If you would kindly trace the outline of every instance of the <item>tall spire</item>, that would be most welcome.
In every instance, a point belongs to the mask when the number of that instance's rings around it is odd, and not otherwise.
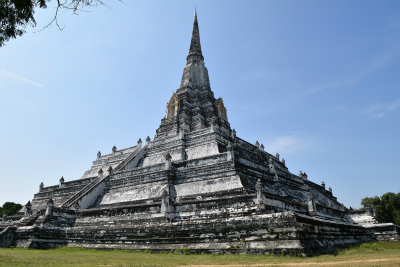
[[[181,83],[180,87],[190,86],[191,87],[198,87],[202,88],[204,86],[210,90],[210,84],[207,69],[204,64],[204,58],[202,54],[197,16],[197,12],[195,8],[193,28],[189,53],[187,57],[187,62],[183,72]]]
[[[203,61],[204,59],[202,55],[200,40],[199,30],[197,18],[197,12],[195,7],[194,21],[192,35],[189,53],[187,60],[188,60],[193,56],[199,56]]]
[[[194,19],[193,28],[189,53],[187,57],[187,61],[183,71],[180,87],[175,92],[167,104],[167,110],[165,118],[161,120],[161,124],[157,131],[157,139],[164,136],[175,135],[183,136],[182,134],[210,127],[218,127],[218,130],[230,136],[231,130],[226,114],[226,110],[221,99],[216,100],[211,89],[208,71],[205,65],[200,43],[200,39],[197,15],[197,11],[195,8],[194,15]],[[215,125],[218,121],[218,126]]]

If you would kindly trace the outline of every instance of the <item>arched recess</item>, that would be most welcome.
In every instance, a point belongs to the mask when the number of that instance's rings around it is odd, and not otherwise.
[[[224,105],[222,98],[218,98],[216,102],[218,117],[223,120],[228,121],[227,114],[227,110]]]
[[[171,98],[170,100],[167,104],[166,109],[166,113],[165,118],[175,118],[177,115],[178,114],[179,102],[180,101],[178,96],[174,93]]]

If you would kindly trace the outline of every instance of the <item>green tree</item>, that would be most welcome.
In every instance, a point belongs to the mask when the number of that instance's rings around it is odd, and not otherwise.
[[[18,212],[22,207],[22,205],[17,203],[11,202],[5,202],[1,208],[0,206],[0,218],[3,214],[4,210],[7,210],[7,215],[10,216]]]
[[[40,8],[44,9],[48,7],[46,3],[51,2],[51,0],[0,0],[0,47],[4,46],[6,41],[8,41],[12,38],[23,35],[27,26],[36,27],[36,21],[34,17],[35,8]],[[61,29],[58,23],[57,18],[58,12],[62,10],[67,11],[71,11],[75,14],[77,14],[81,11],[85,11],[85,8],[100,5],[107,6],[102,0],[57,0],[57,4],[54,18],[45,28],[49,26],[54,22],[56,23],[59,29]]]
[[[376,207],[379,216],[382,222],[391,222],[395,224],[400,225],[400,193],[397,194],[390,192],[384,194],[380,197],[376,196],[363,198],[360,204],[365,207],[366,203],[368,202]]]

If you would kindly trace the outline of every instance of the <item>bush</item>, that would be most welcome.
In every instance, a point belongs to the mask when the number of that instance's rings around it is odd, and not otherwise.
[[[18,212],[22,207],[22,205],[17,203],[11,202],[5,202],[2,207],[0,205],[0,216],[1,218],[5,209],[7,210],[7,215],[10,216]]]
[[[296,251],[291,251],[289,256],[292,257],[301,257],[301,253],[297,253]]]
[[[399,225],[400,223],[400,193],[396,194],[392,192],[384,193],[380,198],[379,196],[369,197],[362,199],[361,204],[365,209],[366,203],[368,202],[376,207],[379,218],[382,222],[390,223],[389,222]]]
[[[378,245],[375,243],[371,244],[365,243],[363,244],[362,245],[361,243],[360,248],[366,248],[374,250],[378,250]]]

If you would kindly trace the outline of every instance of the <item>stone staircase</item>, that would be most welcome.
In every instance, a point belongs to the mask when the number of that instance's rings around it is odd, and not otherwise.
[[[118,171],[122,169],[125,165],[135,157],[141,150],[146,148],[147,147],[147,143],[142,149],[141,145],[136,148],[135,151],[134,151],[124,160],[116,167],[115,167],[114,171]]]
[[[88,184],[82,189],[66,201],[60,206],[63,208],[70,208],[74,204],[81,198],[86,194],[95,188],[101,183],[108,178],[109,178],[110,174],[108,175],[100,176]],[[145,149],[146,146],[142,148],[141,146],[138,146],[129,156],[116,167],[113,171],[119,171],[143,149]]]
[[[74,195],[61,205],[62,208],[69,208],[78,200],[88,192],[94,188],[100,183],[110,176],[108,175],[104,175],[106,176],[99,177],[94,180],[87,185],[81,190]]]
[[[33,225],[33,223],[37,220],[39,216],[43,215],[45,213],[45,209],[44,209],[37,211],[28,217],[25,217],[20,220],[18,224],[18,227],[25,226],[29,226]]]

